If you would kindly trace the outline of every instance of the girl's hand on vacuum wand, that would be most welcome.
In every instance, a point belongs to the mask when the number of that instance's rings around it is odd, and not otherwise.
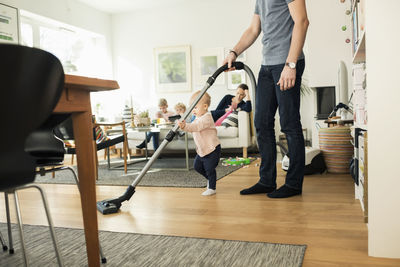
[[[180,128],[180,129],[184,129],[186,125],[186,123],[183,119],[183,121],[179,121],[178,124]]]

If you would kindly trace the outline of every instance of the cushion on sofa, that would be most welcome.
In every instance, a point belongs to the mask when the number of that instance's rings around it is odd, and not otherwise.
[[[221,126],[222,122],[233,112],[231,110],[227,112],[222,116],[215,122],[215,126]]]
[[[238,111],[233,111],[225,118],[221,124],[221,126],[230,127],[238,127]]]
[[[216,127],[217,131],[217,134],[218,138],[231,138],[238,137],[238,127],[232,127],[218,126]]]

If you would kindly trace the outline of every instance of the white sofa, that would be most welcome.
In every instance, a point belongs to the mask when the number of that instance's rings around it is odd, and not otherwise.
[[[247,148],[251,146],[253,139],[251,135],[250,118],[250,114],[244,111],[240,111],[238,114],[238,127],[231,127],[217,126],[217,134],[220,141],[222,149],[233,148],[243,148],[243,156],[247,158]],[[144,132],[138,132],[130,131],[128,127],[128,145],[130,149],[134,149],[144,140],[145,134]],[[176,137],[166,146],[165,151],[172,150],[185,150],[185,139],[182,135],[182,137]],[[188,133],[188,146],[189,150],[194,150],[195,146],[192,135],[191,133]],[[167,130],[161,130],[159,139],[160,144],[165,137],[168,132]],[[148,149],[153,149],[152,139],[148,144]],[[117,145],[116,149],[117,148],[122,148],[122,145]]]

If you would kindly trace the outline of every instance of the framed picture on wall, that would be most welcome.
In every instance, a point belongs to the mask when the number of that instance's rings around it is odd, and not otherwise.
[[[184,92],[191,91],[192,87],[191,72],[191,48],[188,44],[183,46],[164,47],[154,48],[155,70],[155,76],[156,86],[157,92],[163,93],[174,92]]]
[[[234,71],[229,71],[228,74],[228,89],[232,90],[236,90],[239,85],[243,83],[246,83],[246,74],[244,70],[236,70]]]
[[[7,5],[3,4],[0,3],[0,43],[5,43],[18,44],[19,42],[19,28],[18,13],[18,9]]]
[[[205,49],[201,49],[196,53],[195,70],[195,83],[199,85],[205,84],[208,78],[220,67],[223,60],[224,54],[224,48],[207,48]],[[225,84],[225,73],[220,74],[214,84]]]

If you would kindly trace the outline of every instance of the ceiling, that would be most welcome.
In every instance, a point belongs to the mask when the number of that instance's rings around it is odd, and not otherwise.
[[[77,0],[87,5],[107,13],[121,13],[141,9],[157,8],[169,6],[176,5],[186,2],[192,1],[193,2],[197,2],[197,0]]]

